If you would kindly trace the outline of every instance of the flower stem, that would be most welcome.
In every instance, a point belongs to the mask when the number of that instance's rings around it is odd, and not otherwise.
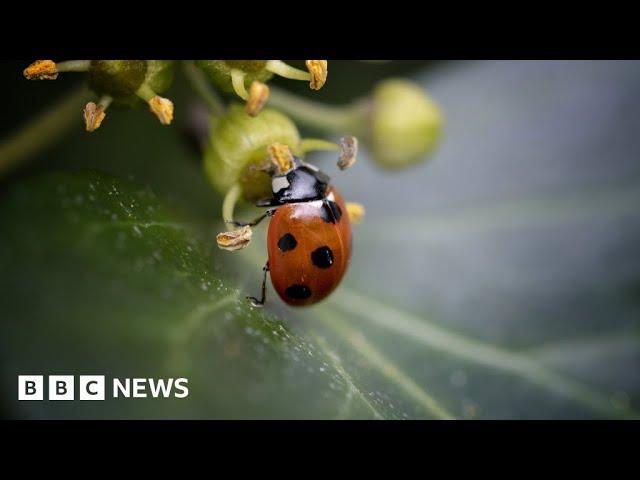
[[[302,153],[306,153],[310,151],[336,151],[340,150],[340,145],[323,139],[310,138],[306,138],[301,140],[299,148]]]
[[[76,124],[81,125],[82,109],[85,103],[92,97],[87,88],[83,87],[74,91],[37,117],[30,121],[19,130],[0,143],[0,179],[27,160],[56,142]]]
[[[57,72],[85,72],[89,70],[91,62],[90,60],[73,60],[61,62],[56,64]]]
[[[307,81],[311,80],[311,76],[309,72],[306,72],[293,67],[280,60],[269,60],[266,66],[266,70],[288,79]]]
[[[234,220],[234,212],[236,204],[239,199],[242,192],[240,185],[236,183],[229,190],[225,196],[222,207],[222,213],[223,221],[230,221]]]
[[[245,87],[245,79],[246,73],[241,70],[237,69],[231,69],[230,73],[231,75],[232,85],[234,90],[236,94],[244,100],[248,100],[249,95]]]
[[[183,69],[188,80],[193,88],[207,106],[212,114],[218,116],[222,116],[225,114],[226,110],[224,103],[222,102],[209,83],[204,74],[192,61],[185,61],[183,64]]]
[[[290,115],[293,119],[310,127],[318,128],[323,131],[357,135],[362,128],[360,124],[362,117],[364,105],[360,102],[344,106],[329,106],[302,98],[272,86],[269,102],[270,106],[275,107]]]

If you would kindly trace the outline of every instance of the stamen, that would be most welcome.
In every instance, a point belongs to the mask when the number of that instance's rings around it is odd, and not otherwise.
[[[345,170],[351,167],[357,161],[358,143],[357,138],[353,136],[346,136],[340,139],[340,143],[342,150],[340,157],[337,163],[338,167],[342,170]]]
[[[325,60],[306,60],[306,65],[311,77],[310,82],[310,88],[314,90],[318,90],[322,88],[326,81],[328,72],[328,62]]]
[[[294,168],[293,154],[288,146],[278,143],[273,143],[268,148],[268,153],[270,161],[275,165],[279,174],[286,172]]]
[[[268,60],[265,69],[285,78],[297,80],[310,81],[311,79],[311,74],[293,67],[280,60]]]
[[[304,154],[310,151],[336,151],[341,150],[341,147],[335,143],[323,139],[307,138],[300,141],[299,151]]]
[[[256,80],[252,82],[249,91],[249,96],[245,109],[248,114],[253,117],[257,116],[266,103],[269,97],[269,89],[267,85],[262,82]]]
[[[242,189],[240,185],[236,183],[227,192],[223,201],[222,210],[222,216],[223,220],[227,223],[234,219],[234,213],[235,207],[242,193]]]
[[[22,71],[24,75],[28,80],[55,80],[58,76],[57,64],[51,60],[37,60]]]
[[[252,231],[249,226],[245,226],[238,229],[217,234],[216,238],[218,247],[228,251],[236,251],[244,248],[248,246],[251,240],[252,235]]]
[[[168,125],[172,123],[174,112],[174,107],[173,103],[169,99],[156,95],[148,101],[151,110],[158,118],[162,125]]]
[[[249,100],[249,94],[246,90],[244,82],[245,80],[246,73],[241,70],[236,69],[232,69],[231,72],[232,85],[235,92],[239,96],[244,100]]]
[[[155,93],[151,87],[150,87],[145,83],[140,86],[135,94],[149,104],[150,111],[156,115],[162,125],[168,125],[173,121],[174,108],[173,103],[168,99],[160,96]]]
[[[91,60],[71,60],[69,61],[60,62],[56,64],[57,70],[59,72],[87,72],[91,65]]]
[[[365,209],[363,205],[359,203],[355,202],[347,202],[346,205],[347,211],[349,218],[352,223],[357,224],[361,222],[364,217],[365,213]]]
[[[87,132],[92,132],[99,128],[106,115],[104,107],[100,105],[97,105],[93,102],[88,102],[84,109],[83,114],[85,123],[85,127]]]

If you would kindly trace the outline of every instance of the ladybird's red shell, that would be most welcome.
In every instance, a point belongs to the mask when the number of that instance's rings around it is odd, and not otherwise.
[[[268,253],[270,274],[273,286],[283,301],[291,305],[300,306],[313,304],[325,298],[337,287],[347,270],[351,255],[351,245],[352,233],[350,221],[343,198],[332,186],[328,191],[326,200],[286,204],[278,208],[270,221],[268,233]]]

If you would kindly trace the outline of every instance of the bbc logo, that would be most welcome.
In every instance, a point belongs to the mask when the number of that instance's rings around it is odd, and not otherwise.
[[[54,401],[75,400],[75,380],[73,375],[50,375],[48,378],[48,399]],[[44,400],[45,383],[43,375],[20,375],[18,378],[18,400],[22,401],[29,400]],[[105,377],[100,375],[80,375],[78,389],[80,400],[105,400]]]

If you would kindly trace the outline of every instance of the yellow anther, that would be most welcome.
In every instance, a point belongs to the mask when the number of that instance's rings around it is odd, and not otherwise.
[[[151,111],[157,116],[160,122],[164,125],[168,125],[172,122],[173,118],[174,110],[174,105],[169,99],[161,97],[157,95],[148,101],[149,106]]]
[[[365,209],[363,205],[359,203],[355,202],[347,202],[346,204],[347,212],[352,223],[357,224],[361,222],[364,217],[365,213]]]
[[[37,60],[25,69],[24,69],[23,73],[26,78],[30,80],[55,80],[58,76],[57,64],[51,60]]]
[[[93,102],[88,102],[83,111],[86,130],[88,132],[92,132],[99,128],[106,115],[105,112],[105,108],[101,105],[97,105]]]
[[[349,168],[355,163],[357,159],[358,145],[358,141],[356,137],[352,136],[346,136],[341,139],[340,143],[341,149],[341,154],[337,163],[338,166],[341,170],[345,170]]]
[[[270,161],[275,165],[278,173],[280,174],[288,171],[294,168],[293,154],[288,146],[278,143],[273,143],[268,148],[268,153]]]
[[[327,60],[306,60],[305,63],[311,77],[310,82],[310,88],[314,90],[318,90],[322,88],[326,81],[328,72],[328,64]]]
[[[253,117],[257,116],[266,103],[269,97],[269,88],[265,83],[255,80],[250,85],[245,111],[246,110],[247,114]]]
[[[216,235],[217,244],[219,248],[229,251],[234,251],[242,249],[249,245],[252,237],[252,231],[250,226],[244,226],[239,229],[220,233]]]

